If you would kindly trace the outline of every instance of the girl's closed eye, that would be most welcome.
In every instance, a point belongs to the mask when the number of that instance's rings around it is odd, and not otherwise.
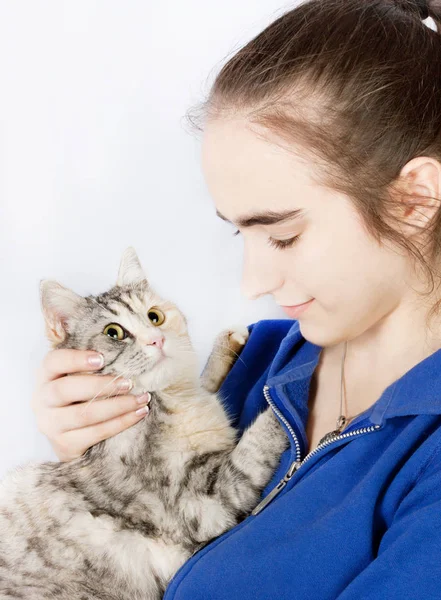
[[[285,249],[293,246],[298,240],[298,239],[302,236],[298,235],[291,238],[284,240],[278,240],[270,237],[268,240],[269,245],[278,249]],[[235,236],[241,233],[238,229],[237,231],[232,234]]]

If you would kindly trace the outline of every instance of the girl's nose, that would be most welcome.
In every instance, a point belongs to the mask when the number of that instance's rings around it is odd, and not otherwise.
[[[264,295],[273,293],[273,291],[279,289],[283,281],[281,274],[262,255],[256,256],[252,255],[250,251],[244,253],[244,258],[242,270],[241,293],[249,300],[255,300]]]

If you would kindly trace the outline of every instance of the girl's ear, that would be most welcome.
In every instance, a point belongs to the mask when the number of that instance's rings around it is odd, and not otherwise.
[[[77,316],[80,310],[87,305],[86,299],[53,280],[40,280],[40,296],[41,306],[45,322],[46,335],[48,339],[55,346],[64,341],[68,332],[68,321],[70,317]]]
[[[136,252],[133,247],[128,247],[124,252],[121,259],[116,285],[121,287],[126,286],[141,284],[147,285],[147,279]]]

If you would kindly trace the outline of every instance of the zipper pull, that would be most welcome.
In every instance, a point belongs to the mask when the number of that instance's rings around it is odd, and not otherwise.
[[[291,465],[288,471],[282,479],[260,503],[255,507],[251,513],[251,515],[256,515],[271,502],[276,495],[283,489],[296,471],[301,465],[301,461],[295,460]]]

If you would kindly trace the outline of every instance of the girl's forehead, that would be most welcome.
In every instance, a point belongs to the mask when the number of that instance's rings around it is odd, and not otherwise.
[[[234,214],[240,216],[253,210],[267,210],[271,209],[284,210],[302,209],[316,184],[311,178],[309,165],[304,159],[300,160],[296,155],[273,143],[260,138],[251,131],[243,124],[236,124],[226,121],[212,123],[205,129],[201,153],[202,171],[210,194],[215,201],[219,212],[228,220],[233,221],[230,207],[234,206]]]

